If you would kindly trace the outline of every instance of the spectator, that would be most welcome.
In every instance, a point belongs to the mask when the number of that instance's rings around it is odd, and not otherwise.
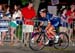
[[[67,14],[67,9],[65,7],[63,10],[62,8],[61,15],[61,24],[60,31],[63,32],[67,32],[68,22],[67,21],[67,17],[66,12]]]
[[[22,19],[22,15],[20,10],[18,6],[19,5],[14,5],[14,10],[12,16],[12,18],[10,19],[12,19],[9,25],[10,25],[11,31],[10,35],[11,33],[11,43],[10,44],[12,47],[13,43],[13,39],[14,37],[17,38],[14,33],[14,31],[15,31],[17,26],[18,26],[16,18],[17,19],[23,20]],[[17,41],[17,40],[16,39],[16,41]]]
[[[8,19],[7,20],[11,19],[11,17],[10,6],[6,5],[5,4],[4,13],[4,19]]]
[[[12,17],[11,16],[9,9],[10,9],[8,5],[5,5],[5,7],[3,9],[5,8],[2,19],[6,20],[10,20],[8,19]],[[6,31],[3,31],[2,34],[2,46],[3,44],[4,46],[3,41],[6,35]],[[5,24],[6,24],[6,23],[5,22]]]
[[[40,10],[45,8],[46,10],[47,8],[47,2],[45,0],[41,0],[39,5],[37,13],[38,17],[40,16],[39,12]]]
[[[2,4],[0,4],[0,19],[2,19],[4,11],[3,10]]]
[[[2,4],[0,4],[0,19],[2,19],[3,18],[3,14],[4,14],[3,7],[2,7]],[[3,45],[3,41],[2,40],[0,40],[0,45]],[[5,34],[2,33],[2,38]],[[0,36],[0,39],[1,39],[1,36]],[[0,33],[1,33],[1,32]],[[5,32],[4,32],[5,33]],[[0,34],[1,35],[1,34]]]
[[[29,33],[33,32],[33,28],[34,24],[32,20],[33,20],[36,15],[35,11],[33,7],[33,3],[31,1],[27,3],[29,4],[21,10],[22,12],[23,17],[24,21],[24,32],[26,32],[25,35],[26,33],[25,37],[26,41],[25,39],[25,45],[29,44],[28,43],[29,37]]]
[[[69,28],[70,32],[69,30],[69,36],[71,36],[73,32],[73,20],[75,17],[75,11],[74,13],[75,9],[75,5],[71,5],[70,7],[70,11],[69,9],[66,14],[68,18],[68,23],[70,27]]]
[[[75,15],[75,11],[74,13],[75,9],[75,5],[71,5],[70,8],[71,9],[67,11],[66,16],[67,14],[69,24],[71,25],[74,17]],[[72,29],[72,26],[71,27]]]

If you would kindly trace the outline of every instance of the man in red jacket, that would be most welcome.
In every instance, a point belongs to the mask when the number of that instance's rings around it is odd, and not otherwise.
[[[28,44],[29,36],[30,33],[34,31],[33,30],[34,22],[32,21],[36,15],[35,11],[33,7],[33,3],[31,2],[29,2],[28,5],[21,10],[24,20],[23,31],[24,32],[26,33],[25,38],[25,45],[27,45]]]

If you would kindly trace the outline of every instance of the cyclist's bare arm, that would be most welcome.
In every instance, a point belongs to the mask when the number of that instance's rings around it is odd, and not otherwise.
[[[43,26],[44,22],[40,22],[40,25],[38,26]]]
[[[51,24],[48,20],[48,24],[46,28],[44,29],[47,30],[48,30]]]

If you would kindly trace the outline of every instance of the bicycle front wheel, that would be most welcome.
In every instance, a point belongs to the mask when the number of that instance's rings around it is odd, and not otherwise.
[[[33,50],[37,51],[43,49],[44,47],[43,40],[44,42],[44,37],[45,36],[41,35],[42,34],[37,32],[33,34],[32,34],[29,39],[30,40],[29,43],[29,47]]]
[[[64,32],[61,32],[58,34],[59,38],[58,43],[55,43],[54,46],[56,49],[64,49],[68,47],[69,45],[69,39],[68,35]]]

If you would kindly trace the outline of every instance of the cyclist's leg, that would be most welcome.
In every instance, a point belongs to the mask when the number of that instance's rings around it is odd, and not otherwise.
[[[55,30],[54,32],[54,27],[52,26],[48,28],[50,29],[47,30],[48,37],[53,38],[54,38],[54,37],[56,34]]]

